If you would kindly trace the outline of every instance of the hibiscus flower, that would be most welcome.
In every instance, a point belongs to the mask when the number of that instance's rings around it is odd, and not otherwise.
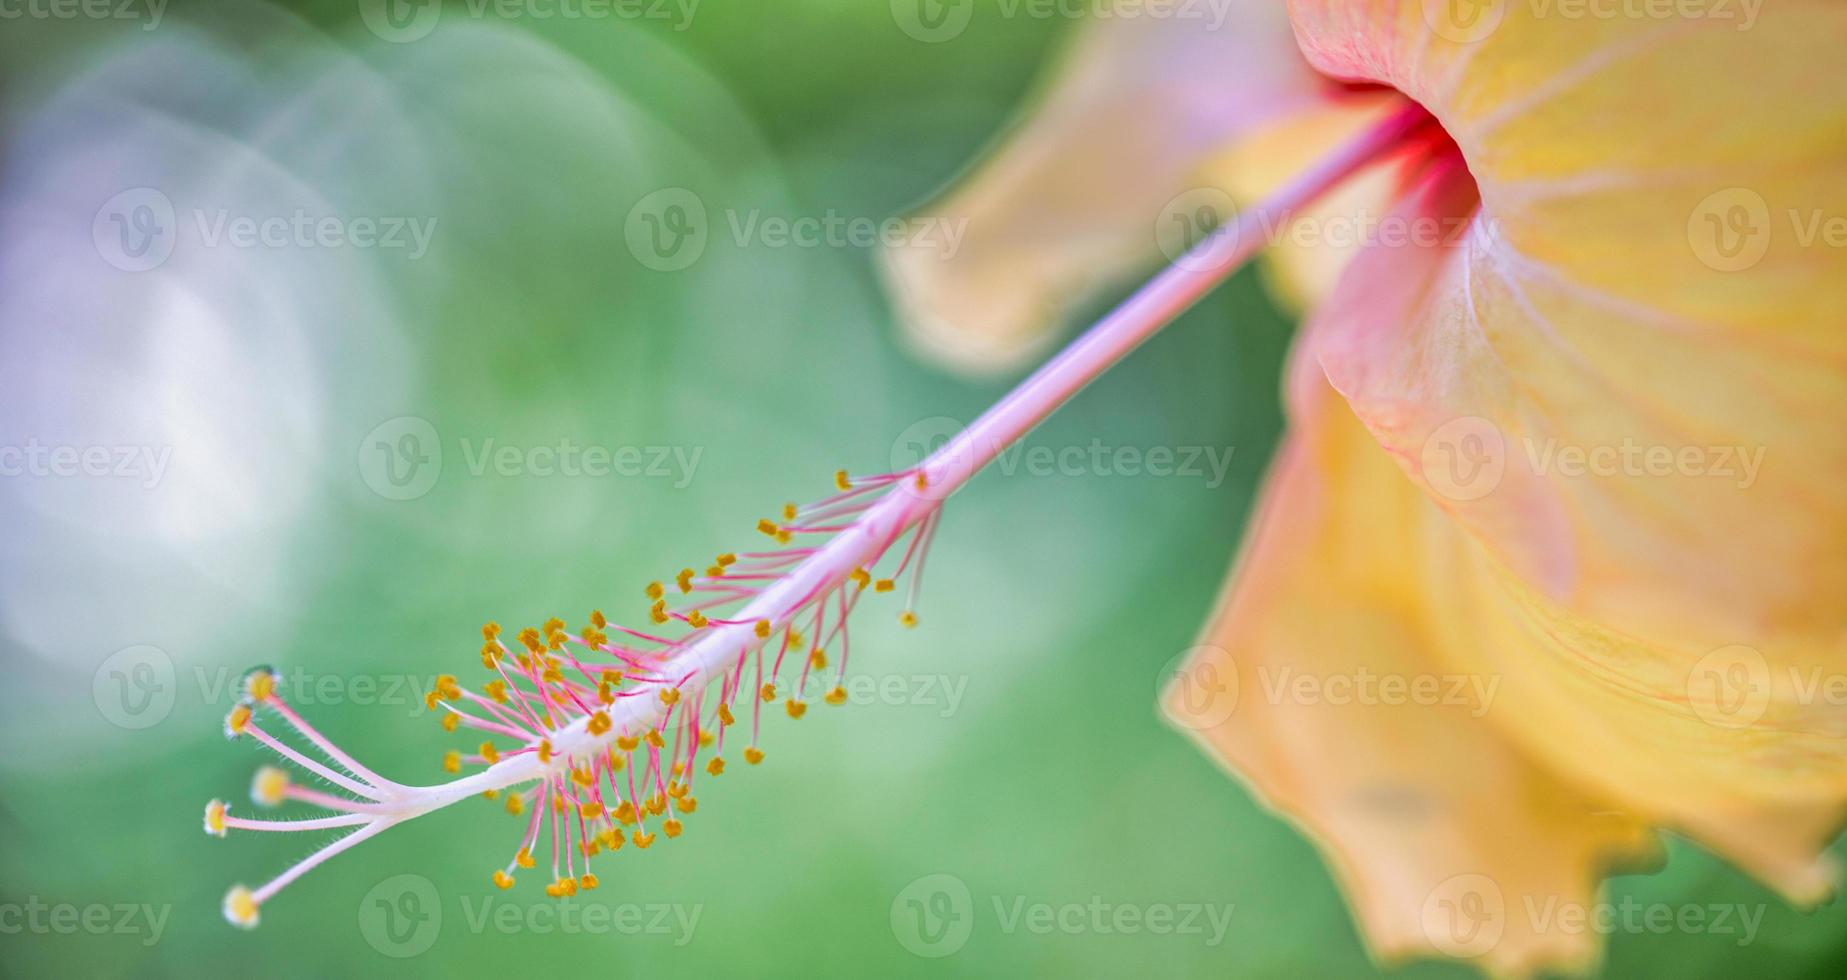
[[[1591,965],[1597,938],[1537,921],[1522,909],[1590,902],[1606,869],[1653,856],[1655,827],[1679,830],[1802,904],[1826,897],[1836,876],[1824,849],[1842,821],[1847,713],[1814,686],[1838,671],[1847,616],[1847,444],[1839,421],[1847,404],[1847,254],[1815,231],[1847,211],[1847,79],[1828,62],[1847,35],[1847,8],[1816,1],[1762,10],[1622,8],[1614,17],[1574,17],[1558,6],[1452,0],[1295,0],[1286,6],[1247,2],[1223,29],[1186,16],[1106,18],[1089,27],[1017,133],[932,211],[967,218],[970,232],[955,257],[896,249],[885,264],[918,346],[968,369],[1001,370],[1036,351],[1074,301],[1172,252],[1167,227],[1253,198],[1334,139],[1410,102],[1428,109],[1447,137],[1412,146],[1303,211],[1268,215],[1272,283],[1307,312],[1286,373],[1288,430],[1217,611],[1162,705],[1171,719],[1321,846],[1379,956],[1450,953],[1508,974]],[[1327,680],[1426,683],[1424,696],[1322,697]],[[1310,678],[1314,697],[1290,695],[1289,677]]]

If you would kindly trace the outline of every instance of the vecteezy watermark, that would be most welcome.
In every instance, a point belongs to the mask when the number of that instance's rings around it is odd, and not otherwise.
[[[1498,30],[1510,9],[1523,5],[1534,19],[1576,21],[1640,21],[1699,20],[1734,24],[1737,31],[1750,30],[1756,23],[1764,0],[1420,0],[1425,22],[1440,38],[1463,45],[1484,41]]]
[[[1524,436],[1517,443],[1523,453],[1510,458],[1508,441],[1499,427],[1486,418],[1462,415],[1437,426],[1425,439],[1418,456],[1422,478],[1433,491],[1450,500],[1465,502],[1484,498],[1500,486],[1511,463],[1524,463],[1526,472],[1541,479],[1689,478],[1728,481],[1741,491],[1754,486],[1766,456],[1766,446],[1650,444],[1630,437],[1611,443],[1582,445],[1556,439]]]
[[[767,213],[762,208],[724,208],[722,226],[736,248],[795,249],[867,249],[875,246],[927,248],[946,261],[956,256],[966,231],[968,219],[931,216],[916,218],[854,216],[829,208],[819,214],[797,215]],[[703,199],[690,189],[676,187],[657,190],[641,198],[628,212],[623,229],[629,253],[643,266],[655,271],[674,272],[690,267],[703,256],[711,235],[710,215]]]
[[[1097,477],[1110,478],[1201,479],[1207,489],[1217,489],[1225,480],[1236,447],[1227,446],[1183,445],[1145,447],[1112,445],[1093,437],[1088,443],[1057,446],[1033,444],[1030,437],[992,451],[993,470],[1004,477],[1059,478]],[[954,441],[967,428],[958,420],[943,415],[922,419],[908,426],[895,438],[889,453],[893,473],[912,469]],[[954,443],[976,457],[990,455],[980,445]],[[930,493],[928,486],[916,492]]]
[[[586,893],[570,900],[514,901],[493,894],[457,896],[459,918],[445,915],[443,898],[433,882],[418,874],[398,874],[379,882],[362,897],[358,910],[358,929],[369,946],[386,957],[402,959],[418,956],[435,946],[446,924],[457,922],[470,934],[590,935],[594,936],[661,937],[680,947],[691,941],[703,912],[703,904],[599,902]]]
[[[1767,254],[1775,237],[1776,217],[1781,216],[1789,227],[1789,239],[1799,248],[1847,248],[1847,215],[1831,214],[1816,208],[1785,208],[1776,216],[1767,200],[1759,193],[1743,186],[1717,190],[1703,198],[1689,214],[1686,231],[1688,242],[1698,260],[1715,271],[1740,272],[1755,267]]]
[[[181,210],[165,192],[148,186],[121,191],[103,203],[93,217],[92,240],[99,257],[116,268],[132,272],[148,271],[165,263],[185,238],[188,248],[253,250],[260,249],[351,249],[401,253],[413,261],[426,255],[436,230],[438,218],[385,215],[335,215],[298,208],[285,213],[241,213],[228,208],[195,207]]]
[[[461,0],[460,4],[451,6],[446,16],[461,16],[471,20],[599,22],[606,21],[651,21],[664,23],[677,32],[686,31],[691,25],[701,0]],[[390,43],[410,43],[429,36],[445,16],[443,0],[356,0],[362,21],[375,36]]]
[[[243,672],[223,666],[193,665],[189,673],[182,674],[164,649],[149,645],[135,645],[116,651],[99,664],[92,677],[93,703],[105,720],[125,730],[144,730],[167,719],[185,694],[189,706],[228,708],[241,697]],[[410,717],[428,713],[427,696],[436,686],[436,674],[319,671],[297,664],[267,668],[276,678],[277,691],[297,708],[332,705],[350,705],[360,707],[402,707]]]
[[[152,31],[160,25],[168,0],[0,0],[0,21],[15,20],[40,20],[141,21],[141,31]]]
[[[113,936],[138,936],[143,946],[151,947],[159,942],[173,907],[169,904],[114,902],[75,903],[69,902],[48,902],[37,895],[31,895],[23,902],[0,902],[0,935]]]
[[[1734,644],[1711,650],[1695,662],[1689,671],[1686,686],[1689,704],[1702,721],[1717,728],[1746,729],[1764,717],[1772,702],[1794,706],[1822,705],[1835,710],[1847,706],[1847,673],[1828,670],[1819,665],[1800,666],[1792,664],[1774,670],[1766,655],[1751,646]]]
[[[151,490],[158,486],[171,460],[173,449],[172,445],[100,445],[45,444],[31,437],[22,445],[0,445],[0,478],[15,478],[137,480],[143,489]]]
[[[669,480],[675,489],[683,489],[690,484],[703,456],[703,447],[672,445],[618,445],[580,444],[567,437],[539,444],[504,443],[490,437],[477,440],[464,437],[457,441],[465,468],[470,477],[634,479]],[[360,440],[356,462],[363,482],[382,498],[399,501],[417,499],[431,491],[443,471],[444,453],[442,440],[433,424],[419,416],[400,416],[378,424]]]
[[[776,687],[783,696],[805,703],[823,702],[837,687],[846,700],[842,703],[853,705],[933,709],[939,718],[949,718],[957,713],[966,695],[969,676],[964,674],[851,674],[838,678],[823,666],[812,669],[794,681],[777,683]]]
[[[1197,22],[1203,30],[1216,30],[1224,25],[1233,0],[998,0],[992,13],[1001,19],[1066,20],[1181,20]],[[946,42],[960,36],[971,23],[974,0],[889,0],[891,16],[901,31],[915,40],[927,43]]]
[[[1158,702],[1167,705],[1169,719],[1183,728],[1198,731],[1215,727],[1229,720],[1235,713],[1242,692],[1237,665],[1226,650],[1213,645],[1199,645],[1184,650],[1168,661],[1157,677],[1156,690]]]
[[[1443,881],[1427,895],[1421,910],[1422,929],[1432,945],[1447,956],[1468,959],[1484,956],[1498,946],[1510,922],[1519,917],[1537,935],[1683,934],[1723,937],[1739,947],[1754,942],[1768,906],[1762,904],[1645,902],[1628,895],[1618,901],[1587,902],[1566,900],[1556,895],[1523,894],[1512,905],[1496,880],[1484,874],[1459,874]]]
[[[100,663],[93,675],[92,688],[93,702],[102,716],[112,724],[127,730],[142,730],[158,724],[170,715],[177,700],[179,686],[173,661],[163,649],[149,645],[134,645],[117,650]]]
[[[1499,230],[1494,218],[1484,215],[1408,215],[1361,209],[1353,212],[1334,214],[1262,209],[1239,211],[1230,195],[1218,187],[1192,188],[1170,198],[1156,216],[1153,228],[1155,243],[1170,263],[1195,271],[1205,271],[1226,260],[1227,249],[1197,255],[1192,250],[1206,238],[1237,219],[1238,225],[1224,234],[1254,235],[1266,246],[1287,245],[1299,248],[1351,249],[1365,247],[1402,248],[1460,248],[1472,242],[1492,240]]]
[[[1256,668],[1265,698],[1272,706],[1286,703],[1310,706],[1386,706],[1453,707],[1465,709],[1471,717],[1479,718],[1487,713],[1500,686],[1500,676],[1454,672],[1446,673],[1421,673],[1376,672],[1362,665],[1349,671],[1315,673],[1290,666],[1276,667],[1265,665]]]
[[[1214,948],[1223,943],[1235,906],[1194,902],[1121,902],[1094,895],[1080,901],[1041,901],[1017,895],[992,895],[981,908],[991,907],[995,926],[1001,934],[1062,935],[1146,935],[1182,937]],[[916,878],[896,894],[888,911],[893,935],[904,949],[923,958],[942,958],[960,951],[973,934],[978,907],[966,883],[956,875],[940,873]]]

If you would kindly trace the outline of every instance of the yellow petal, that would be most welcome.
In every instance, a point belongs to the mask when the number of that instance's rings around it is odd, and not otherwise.
[[[1267,0],[1245,0],[1228,6],[1132,2],[1132,15],[1101,17],[1088,24],[1023,122],[975,172],[920,216],[951,222],[965,231],[957,246],[920,240],[882,252],[882,267],[910,339],[924,352],[964,371],[1005,371],[1031,360],[1051,339],[1053,327],[1066,312],[1183,249],[1203,212],[1223,221],[1230,202],[1209,164],[1242,134],[1327,103],[1335,89],[1308,69],[1296,50],[1282,6]],[[1212,15],[1221,8],[1230,14],[1222,25]]]
[[[1304,356],[1291,383],[1292,432],[1273,466],[1244,554],[1219,611],[1163,701],[1170,718],[1246,779],[1263,800],[1302,827],[1325,852],[1373,951],[1386,960],[1437,954],[1469,958],[1496,974],[1524,975],[1546,967],[1586,969],[1598,958],[1598,936],[1566,930],[1533,909],[1580,908],[1595,900],[1600,873],[1613,861],[1642,859],[1654,849],[1643,828],[1603,797],[1581,791],[1535,763],[1500,731],[1502,679],[1470,667],[1466,647],[1450,646],[1442,622],[1448,613],[1414,573],[1423,554],[1469,545],[1463,534],[1407,481]]]
[[[1317,66],[1342,77],[1393,83],[1426,104],[1460,145],[1483,201],[1475,232],[1427,277],[1406,277],[1400,255],[1361,256],[1322,312],[1320,357],[1329,377],[1388,452],[1482,547],[1427,584],[1457,610],[1450,622],[1481,668],[1508,677],[1505,728],[1534,757],[1642,818],[1680,826],[1800,900],[1825,894],[1831,872],[1819,854],[1847,798],[1847,707],[1815,694],[1814,682],[1838,676],[1847,611],[1847,431],[1838,422],[1847,403],[1847,250],[1804,238],[1802,221],[1847,214],[1847,76],[1819,69],[1847,36],[1847,7],[1800,1],[1765,9],[1752,30],[1706,20],[1540,18],[1528,4],[1493,5],[1497,20],[1487,35],[1462,40],[1414,3],[1387,6],[1332,0],[1298,0],[1292,7],[1304,49]],[[1714,709],[1740,697],[1749,712],[1714,719]]]

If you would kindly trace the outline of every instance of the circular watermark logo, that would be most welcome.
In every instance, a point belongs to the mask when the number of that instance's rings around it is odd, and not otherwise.
[[[917,878],[896,894],[890,908],[890,922],[893,933],[900,945],[913,954],[926,958],[938,958],[951,955],[963,948],[972,933],[974,913],[972,896],[965,882],[952,874],[940,873]]]
[[[1697,258],[1709,268],[1722,272],[1739,272],[1755,266],[1768,251],[1771,237],[1771,219],[1768,203],[1760,194],[1748,188],[1734,187],[1715,192],[1704,198],[1692,211],[1687,222],[1688,241]]]
[[[969,25],[973,12],[973,0],[890,0],[891,15],[902,32],[913,39],[926,43],[937,43],[949,41],[961,35]]]
[[[1461,44],[1470,44],[1482,41],[1495,32],[1503,21],[1506,11],[1506,0],[1421,0],[1424,19],[1433,32],[1446,40]]]
[[[1488,953],[1498,945],[1506,928],[1506,911],[1504,895],[1494,879],[1482,874],[1460,874],[1445,880],[1428,894],[1421,909],[1421,923],[1426,937],[1436,949],[1445,955],[1460,958],[1474,958]]]
[[[1462,502],[1477,500],[1494,491],[1504,478],[1507,462],[1506,441],[1498,427],[1485,418],[1464,416],[1452,419],[1433,430],[1423,444],[1420,454],[1420,469],[1425,482],[1434,492],[1450,500]]]
[[[123,729],[139,730],[151,727],[167,718],[175,705],[178,686],[174,663],[162,649],[148,645],[135,645],[118,650],[103,661],[93,675],[92,692],[95,705],[106,720]]]
[[[1171,198],[1157,215],[1154,233],[1157,246],[1171,264],[1193,271],[1205,271],[1225,260],[1195,253],[1193,249],[1220,228],[1234,221],[1237,213],[1235,203],[1229,194],[1219,188],[1203,187],[1189,190]]]
[[[1232,717],[1238,704],[1240,685],[1235,662],[1224,649],[1210,645],[1197,645],[1182,651],[1166,664],[1157,679],[1157,695],[1168,708],[1168,715],[1175,724],[1194,731],[1216,727]]]
[[[115,268],[130,272],[148,271],[161,265],[172,255],[177,239],[178,225],[175,208],[170,198],[160,190],[148,186],[123,191],[109,198],[94,215],[92,227],[93,243],[100,257]]]
[[[388,43],[408,43],[422,39],[434,31],[441,19],[442,0],[358,0],[359,11],[363,22],[372,34]]]
[[[657,190],[645,196],[630,209],[624,224],[625,241],[630,252],[642,265],[655,271],[668,272],[683,270],[698,261],[706,248],[709,230],[707,212],[702,199],[690,189],[676,187]]]
[[[362,480],[373,492],[386,499],[400,501],[416,499],[428,493],[436,483],[442,468],[442,451],[440,439],[434,426],[426,419],[416,416],[400,416],[381,423],[365,435],[358,448],[357,463]]]
[[[400,874],[381,881],[362,897],[358,911],[358,923],[361,934],[369,945],[384,956],[401,959],[417,956],[429,950],[440,936],[442,917],[440,898],[434,885],[429,879],[417,874]]]
[[[1687,691],[1690,705],[1701,720],[1716,727],[1734,729],[1749,727],[1765,715],[1771,696],[1771,669],[1765,657],[1756,649],[1742,645],[1731,645],[1712,650],[1695,663],[1688,676]]]

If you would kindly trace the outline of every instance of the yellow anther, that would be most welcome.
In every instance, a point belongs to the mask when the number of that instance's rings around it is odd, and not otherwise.
[[[701,729],[696,738],[699,748],[709,747],[714,742],[715,738],[709,730]]]
[[[572,767],[572,777],[574,782],[585,787],[593,787],[596,782],[596,771],[590,766],[586,765],[582,768]]]
[[[713,757],[707,762],[706,771],[711,775],[715,777],[723,773],[725,766],[725,760],[721,757]]]
[[[225,732],[228,738],[235,738],[241,736],[250,722],[252,715],[252,710],[250,706],[245,704],[239,704],[233,708],[227,717],[225,724]]]
[[[445,732],[455,732],[459,726],[460,716],[452,712],[441,719],[440,724]]]
[[[439,695],[437,691],[431,690],[424,695],[424,703],[426,711],[434,711],[439,701]]]
[[[757,620],[754,628],[756,636],[760,638],[766,638],[770,636],[772,631],[772,627],[769,619]]]
[[[775,683],[765,683],[762,687],[760,693],[762,701],[766,702],[773,702],[777,694]]]
[[[510,814],[516,816],[520,815],[523,811],[524,804],[521,796],[516,793],[509,793],[505,806],[506,811]]]
[[[523,847],[516,852],[515,863],[520,867],[529,869],[535,866],[533,858],[529,850]]]
[[[758,522],[757,529],[759,532],[771,537],[776,537],[780,532],[780,528],[773,522],[768,519],[762,519]]]
[[[910,610],[905,610],[899,614],[898,620],[902,626],[908,629],[915,628],[918,622],[918,618],[914,612]]]
[[[651,833],[637,833],[632,837],[633,842],[638,849],[647,849],[655,841],[655,835]]]
[[[793,719],[798,719],[802,717],[806,709],[806,703],[790,697],[785,703],[785,708],[789,717]]]
[[[597,840],[604,848],[613,852],[618,849],[627,841],[623,831],[616,827],[609,827],[600,832],[597,836]]]
[[[843,687],[837,685],[824,696],[825,702],[830,705],[835,706],[843,705],[847,699],[847,694]]]
[[[636,822],[637,812],[632,800],[624,800],[612,812],[612,816],[622,824],[630,824]]]
[[[928,480],[926,474],[920,470],[915,477],[914,484],[917,490],[921,491],[928,489]]]
[[[260,703],[268,701],[274,694],[277,681],[276,675],[271,671],[265,668],[260,668],[250,672],[245,679],[245,692],[254,701]]]
[[[504,870],[497,870],[493,872],[492,881],[497,888],[503,890],[510,889],[514,883],[513,877]]]
[[[599,884],[597,877],[592,873],[586,872],[579,878],[581,888],[585,890],[591,890],[597,888]]]
[[[639,738],[635,736],[626,734],[618,736],[616,743],[617,748],[624,752],[631,752],[639,747]]]
[[[791,522],[796,519],[798,511],[798,505],[790,501],[783,506],[782,515],[784,520]]]
[[[664,747],[664,741],[659,731],[654,729],[651,729],[644,734],[644,740],[652,747],[658,749]]]
[[[803,645],[804,640],[802,632],[792,629],[788,631],[788,639],[791,646],[798,648]]]
[[[459,773],[461,766],[461,756],[459,751],[451,750],[445,753],[442,764],[443,769],[450,773]]]
[[[663,705],[670,706],[677,704],[680,699],[680,692],[678,688],[674,687],[663,687],[659,693],[659,699]]]
[[[780,544],[788,544],[791,540],[791,532],[785,529],[777,532],[774,539]]]
[[[499,662],[501,651],[497,644],[490,643],[482,648],[481,655],[481,660],[484,670],[495,670]]]
[[[683,832],[683,824],[676,818],[669,817],[663,823],[662,828],[664,833],[670,838],[676,838]]]
[[[626,756],[617,754],[615,750],[611,749],[607,754],[609,769],[611,773],[618,773],[622,771],[626,768]]]
[[[601,610],[593,610],[590,616],[590,622],[593,627],[599,630],[606,628],[608,624],[608,620]]]
[[[654,581],[649,583],[646,587],[645,592],[648,599],[653,600],[659,600],[663,598],[664,594],[664,587],[662,583],[658,581]]]
[[[702,611],[695,609],[690,612],[687,616],[686,621],[690,627],[697,629],[704,628],[708,623],[708,619]]]
[[[755,746],[745,747],[743,754],[747,764],[755,766],[760,763],[764,757],[764,753]]]
[[[259,905],[250,889],[238,884],[228,891],[223,902],[223,912],[227,920],[232,924],[245,929],[255,928],[259,921]]]
[[[256,771],[251,788],[251,796],[254,802],[262,806],[271,807],[281,804],[284,800],[291,781],[287,772],[274,766],[262,766]]]
[[[228,807],[223,801],[212,799],[205,807],[203,824],[206,833],[222,838],[226,836],[227,832],[225,818]]]
[[[821,670],[826,668],[828,662],[826,654],[824,650],[820,648],[816,648],[810,652],[809,659],[812,668],[816,670]]]
[[[579,804],[578,810],[580,816],[586,819],[594,819],[604,815],[604,808],[600,805],[594,802],[584,802]]]
[[[685,568],[680,571],[676,577],[676,582],[681,593],[688,593],[692,590],[691,581],[695,574],[694,570],[690,568]]]
[[[496,622],[490,621],[482,626],[482,635],[486,641],[495,641],[501,632],[501,626]]]
[[[489,789],[483,791],[482,796],[486,799],[491,801],[499,798],[500,793],[500,789]]]
[[[695,797],[683,794],[675,800],[675,806],[681,813],[694,813],[697,807],[697,801]]]
[[[874,590],[881,593],[892,591],[895,587],[895,582],[891,579],[879,579],[874,584]]]
[[[856,568],[850,575],[850,579],[855,583],[858,588],[863,589],[867,587],[871,580],[870,574],[863,568]]]
[[[835,485],[839,490],[844,491],[851,489],[852,485],[848,477],[847,471],[843,469],[837,471],[835,475]]]
[[[505,681],[500,679],[495,679],[484,685],[484,690],[490,698],[498,703],[504,704],[508,702],[507,685]]]
[[[670,621],[671,617],[667,614],[665,600],[658,600],[650,607],[650,617],[652,621],[657,624],[664,624]]]
[[[586,730],[590,735],[599,736],[610,730],[613,724],[608,714],[601,709],[591,714],[586,726]]]
[[[675,779],[668,784],[668,795],[676,799],[685,795],[690,787],[678,781],[677,777],[683,774],[684,770],[683,766],[676,764],[673,768]]]
[[[728,706],[722,703],[718,706],[716,714],[719,724],[723,726],[728,726],[735,723],[735,718]]]
[[[542,739],[537,747],[537,754],[541,764],[549,764],[553,755],[553,747],[548,739]]]
[[[645,806],[648,812],[653,815],[660,815],[665,811],[666,805],[666,800],[665,795],[657,792],[645,802]]]
[[[715,565],[707,567],[706,576],[712,578],[719,578],[724,576],[725,570],[723,566]]]

